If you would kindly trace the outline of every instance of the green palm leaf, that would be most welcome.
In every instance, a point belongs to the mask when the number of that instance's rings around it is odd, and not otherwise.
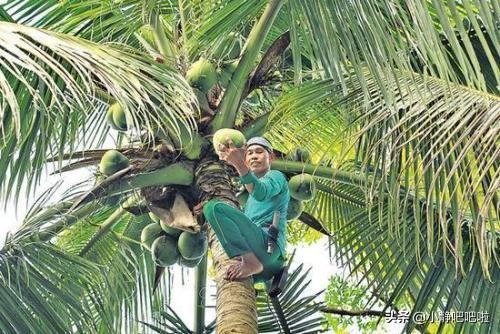
[[[368,205],[362,190],[357,186],[318,178],[318,186],[316,198],[308,204],[308,210],[316,216],[330,222],[330,226],[336,251],[336,256],[343,265],[348,265],[351,272],[366,283],[373,296],[382,296],[387,305],[394,304],[401,308],[411,309],[412,313],[423,312],[427,314],[452,311],[467,310],[477,312],[485,312],[491,316],[490,324],[463,324],[467,328],[466,332],[476,332],[480,330],[491,330],[499,325],[494,314],[498,314],[498,305],[486,296],[498,289],[499,266],[494,265],[488,268],[488,276],[480,274],[482,267],[480,261],[472,259],[477,256],[476,246],[473,242],[472,236],[474,232],[472,225],[467,224],[456,232],[452,227],[442,233],[447,233],[447,239],[457,240],[455,233],[461,233],[463,261],[468,266],[457,269],[458,263],[452,253],[440,251],[431,254],[426,246],[428,225],[422,212],[404,204],[408,196],[404,192],[399,195],[401,214],[398,225],[394,228],[390,224],[392,207],[389,197],[376,205]],[[439,245],[440,250],[448,247],[441,238]],[[408,331],[412,329],[416,324],[410,321],[408,325]],[[448,210],[447,219],[452,220],[452,211]],[[427,206],[423,200],[417,200],[420,206]],[[495,239],[489,231],[485,237]],[[456,327],[457,334],[462,329],[462,325]],[[375,303],[377,299],[372,298],[369,304]],[[470,298],[479,294],[484,297]],[[437,215],[437,210],[434,206],[434,214]],[[416,217],[419,211],[422,217]],[[439,225],[436,219],[433,224]]]
[[[102,312],[102,301],[103,297],[97,289],[89,299],[87,293],[100,280],[99,269],[95,264],[64,252],[50,244],[44,243],[26,238],[23,243],[7,242],[0,252],[0,293],[2,297],[0,326],[5,333],[20,332],[31,332],[44,333],[65,332],[72,327],[81,331],[90,331],[95,328],[92,315],[94,309],[97,314]]]
[[[101,127],[104,119],[103,109],[106,105],[96,99],[96,86],[104,87],[126,110],[135,111],[128,114],[130,124],[138,125],[139,120],[149,129],[168,126],[179,135],[179,124],[195,128],[191,106],[192,92],[181,75],[173,68],[150,61],[141,55],[133,52],[99,45],[69,36],[8,23],[0,23],[0,40],[5,42],[15,40],[17,44],[8,50],[0,51],[2,60],[1,65],[4,75],[0,78],[2,94],[6,99],[2,109],[2,125],[0,129],[3,149],[0,159],[0,172],[4,193],[9,178],[9,189],[17,183],[17,193],[24,182],[31,186],[39,180],[40,172],[48,153],[56,151],[61,155],[91,134],[94,139],[108,129]],[[94,129],[100,129],[97,134],[85,130],[89,121]],[[97,110],[90,109],[88,105],[98,105]],[[16,161],[7,157],[18,155]]]
[[[493,1],[474,1],[458,2],[452,1],[445,3],[438,1],[406,1],[371,2],[359,1],[338,2],[332,1],[291,2],[292,11],[298,19],[293,22],[299,35],[312,37],[302,40],[303,46],[311,56],[319,75],[330,77],[343,84],[347,82],[344,77],[345,70],[354,69],[366,93],[366,86],[361,69],[367,67],[388,103],[393,97],[390,91],[385,91],[385,82],[397,81],[399,76],[395,70],[410,70],[412,66],[410,58],[401,55],[408,55],[410,50],[416,49],[428,72],[434,75],[459,83],[462,79],[469,85],[481,91],[486,91],[486,84],[484,76],[481,72],[477,56],[472,47],[471,38],[465,30],[462,21],[466,18],[473,26],[484,50],[499,50],[499,42],[496,33],[498,23],[494,18],[498,10]],[[497,84],[500,76],[497,63],[493,54],[489,53],[487,59],[493,71]],[[447,40],[456,58],[456,64],[449,60],[445,45],[441,41],[443,37]],[[488,46],[482,27],[492,39],[492,47]],[[460,76],[455,69],[457,65],[460,69]],[[482,22],[477,19],[480,15]]]
[[[323,304],[315,302],[316,297],[322,292],[317,294],[308,296],[304,296],[304,292],[311,282],[308,278],[310,269],[304,271],[302,263],[290,272],[283,291],[277,298],[273,299],[268,296],[266,290],[258,290],[257,300],[259,333],[318,333],[326,331],[325,327],[326,323],[325,318],[318,314]],[[289,266],[293,259],[293,255],[288,262]]]
[[[389,86],[393,95],[397,97],[397,105],[387,105],[375,79],[368,75],[364,78],[371,98],[367,100],[361,83],[352,77],[347,85],[348,95],[342,96],[342,87],[329,81],[307,83],[281,96],[269,117],[269,126],[266,133],[276,143],[278,148],[287,151],[290,147],[303,146],[312,152],[313,161],[328,160],[338,166],[346,159],[356,158],[361,161],[368,186],[365,190],[369,200],[364,204],[373,205],[393,198],[388,217],[391,229],[398,229],[400,203],[399,194],[403,187],[409,189],[403,204],[424,211],[428,227],[427,247],[435,251],[438,238],[443,238],[454,245],[459,263],[462,259],[460,249],[461,239],[449,240],[445,232],[451,225],[458,231],[466,218],[482,226],[472,235],[478,247],[479,255],[485,275],[492,263],[499,260],[495,254],[495,235],[490,239],[485,236],[489,231],[493,231],[499,218],[497,186],[500,181],[497,165],[500,152],[497,146],[498,136],[497,125],[500,115],[500,103],[496,97],[434,79],[411,73],[398,72],[400,85]],[[421,208],[417,205],[421,197],[434,205]],[[352,109],[350,117],[343,117],[341,110]],[[311,167],[307,172],[318,173],[322,168]],[[370,170],[376,170],[376,177],[368,176]],[[452,213],[452,219],[445,219],[450,208]],[[311,132],[315,133],[314,139],[308,140]],[[438,229],[434,227],[437,220],[441,223]],[[419,84],[415,92],[411,88]],[[420,221],[420,213],[416,219]]]

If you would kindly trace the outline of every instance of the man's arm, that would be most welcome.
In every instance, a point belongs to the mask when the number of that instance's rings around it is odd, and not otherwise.
[[[244,175],[239,177],[242,184],[244,184],[247,189],[257,201],[263,201],[268,200],[280,193],[283,187],[284,182],[286,182],[285,178],[280,172],[276,171],[270,171],[260,178],[257,177],[254,173],[250,171]],[[252,184],[252,190],[248,190],[247,185]]]

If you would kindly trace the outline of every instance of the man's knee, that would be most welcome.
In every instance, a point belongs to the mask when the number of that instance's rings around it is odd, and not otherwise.
[[[205,218],[209,223],[214,220],[215,214],[215,205],[218,203],[220,203],[220,201],[216,199],[213,199],[209,201],[203,206],[203,213]]]

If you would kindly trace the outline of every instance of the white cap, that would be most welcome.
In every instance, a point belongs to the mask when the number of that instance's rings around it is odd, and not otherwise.
[[[247,147],[248,147],[252,145],[259,145],[263,147],[270,153],[274,152],[273,151],[272,145],[266,139],[262,137],[251,137],[247,142]]]

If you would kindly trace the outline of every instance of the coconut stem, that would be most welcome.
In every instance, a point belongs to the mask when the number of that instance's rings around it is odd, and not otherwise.
[[[132,205],[133,205],[139,200],[137,196],[132,195],[116,210],[104,221],[104,223],[99,226],[99,230],[97,232],[81,250],[79,253],[79,256],[84,256],[100,238],[106,234],[120,219],[124,214],[129,212],[123,208]]]
[[[361,186],[366,186],[368,179],[362,176],[353,174],[353,173],[343,171],[338,169],[299,162],[292,161],[288,161],[277,159],[272,162],[271,168],[279,170],[283,172],[300,172],[312,174],[319,177],[329,178],[339,182]]]
[[[247,139],[255,136],[259,136],[263,134],[264,132],[269,119],[270,113],[266,113],[266,114],[260,116],[251,122],[243,129],[242,128],[242,132]]]
[[[196,279],[195,284],[195,309],[194,330],[194,334],[202,334],[204,330],[205,326],[205,320],[206,298],[206,291],[207,265],[207,254],[205,254],[202,260],[195,270],[195,275]]]
[[[167,37],[160,15],[155,11],[151,17],[150,21],[155,42],[157,45],[161,55],[165,57],[170,62],[175,59],[175,52],[172,47],[171,43]]]
[[[240,105],[241,99],[246,87],[247,80],[251,72],[258,57],[266,36],[270,29],[280,9],[284,2],[283,0],[270,0],[260,19],[256,23],[249,34],[247,42],[244,48],[242,57],[237,66],[222,100],[217,114],[212,123],[212,128],[213,132],[222,128],[233,128],[236,117],[236,114]]]
[[[182,28],[182,35],[183,43],[184,47],[187,47],[187,43],[189,39],[191,36],[191,30],[188,26],[189,12],[190,11],[189,4],[187,4],[185,0],[180,0],[178,3],[179,7],[179,11],[181,24]]]
[[[193,173],[192,166],[186,163],[179,162],[149,173],[142,174],[126,177],[119,181],[121,190],[128,190],[136,188],[140,188],[150,186],[156,186],[172,184],[177,185],[182,185],[189,186],[193,181]]]
[[[51,239],[59,233],[63,229],[72,225],[79,220],[95,211],[99,203],[95,202],[83,207],[82,207],[77,210],[67,213],[58,221],[49,227],[44,229],[39,232],[39,238],[43,241],[47,241]],[[49,218],[50,211],[47,213],[43,213],[40,219]],[[57,213],[55,212],[51,210],[52,213]],[[72,204],[72,202],[69,203]]]

